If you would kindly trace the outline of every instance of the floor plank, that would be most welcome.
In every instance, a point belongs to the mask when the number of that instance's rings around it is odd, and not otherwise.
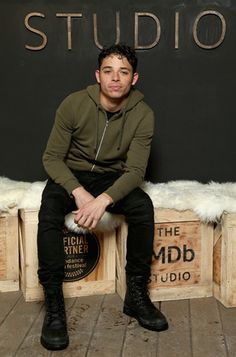
[[[156,356],[157,350],[158,337],[158,333],[154,331],[150,331],[141,327],[135,319],[127,317],[128,321],[128,324],[125,337],[123,350],[122,357],[128,357],[132,356],[141,357],[145,356],[146,357],[151,357]]]
[[[236,308],[227,308],[223,306],[220,302],[218,302],[218,306],[221,318],[223,329],[223,331],[226,343],[226,347],[228,355],[228,357],[235,357],[236,355]]]
[[[192,337],[192,343],[193,357],[226,357],[227,353],[221,321],[218,309],[216,300],[213,298],[203,298],[201,299],[194,299],[190,300],[191,327]]]
[[[178,301],[167,301],[161,303],[161,310],[167,318],[169,323],[169,330],[159,333],[158,356],[179,357],[191,357],[192,352],[191,349],[191,338],[189,320],[189,300],[180,300]]]
[[[8,357],[12,357],[16,352],[18,348],[31,328],[36,316],[39,314],[42,304],[38,302],[30,303],[26,303],[23,298],[23,296],[21,296],[17,303],[10,312],[0,327],[0,335],[1,337],[0,342],[0,346],[1,356]]]
[[[116,293],[112,295],[106,295],[102,304],[99,317],[94,329],[92,337],[87,354],[88,357],[116,357],[121,355],[122,348],[123,344],[124,336],[126,329],[127,320],[125,316],[122,312],[123,303]]]
[[[0,296],[0,326],[4,320],[10,312],[17,302],[21,297],[21,295],[22,295],[20,291],[15,291],[17,292],[11,292],[1,293]]]

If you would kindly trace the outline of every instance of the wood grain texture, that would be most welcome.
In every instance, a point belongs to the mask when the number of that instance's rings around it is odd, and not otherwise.
[[[236,214],[230,213],[224,213],[222,217],[221,222],[215,229],[215,234],[214,254],[213,277],[214,283],[213,287],[214,295],[224,306],[229,307],[236,307],[236,258],[235,260],[236,252]]]
[[[236,353],[235,321],[236,317],[236,308],[226,308],[213,297],[187,300],[166,301],[161,303],[155,303],[166,316],[169,322],[169,330],[158,333],[141,328],[135,319],[128,317],[122,313],[123,303],[118,294],[92,296],[66,299],[66,306],[70,344],[66,350],[58,352],[49,352],[40,345],[40,337],[45,308],[41,302],[25,302],[21,292],[12,293],[0,293],[1,318],[0,331],[0,356],[7,357],[43,357],[60,356],[69,357],[73,356],[84,357],[106,356],[113,357],[150,356],[150,357],[235,357]]]
[[[212,268],[213,262],[213,225],[200,222],[199,218],[191,211],[179,211],[167,209],[155,209],[155,234],[153,248],[154,251],[151,268],[151,282],[149,286],[150,296],[153,301],[161,301],[213,296]],[[124,222],[118,229],[116,241],[116,251],[117,262],[116,266],[117,272],[117,292],[123,299],[125,292],[125,262],[126,252],[127,226]]]
[[[115,229],[109,232],[96,234],[100,245],[100,257],[98,263],[93,271],[87,276],[82,279],[72,282],[65,282],[63,286],[64,293],[66,298],[73,297],[114,293],[115,291]],[[43,300],[43,292],[38,280],[37,269],[38,269],[37,246],[37,236],[38,210],[20,210],[20,273],[21,291],[22,289],[26,301],[37,301]]]
[[[11,214],[5,213],[0,214],[0,291],[4,292],[11,291],[15,291],[19,290],[19,264],[18,241],[18,219],[17,212]]]

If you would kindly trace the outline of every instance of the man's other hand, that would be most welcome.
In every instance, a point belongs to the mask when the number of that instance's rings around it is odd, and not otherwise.
[[[78,203],[77,207],[80,208],[72,213],[76,214],[74,219],[77,224],[85,228],[87,228],[91,230],[96,228],[96,225],[103,215],[105,211],[107,206],[113,203],[112,199],[108,194],[104,193],[100,194],[97,198],[95,198],[91,195],[85,190],[83,191],[87,192],[90,197],[85,194],[79,201],[78,199]],[[80,200],[82,202],[83,199],[84,204],[80,204]],[[87,201],[86,203],[86,199],[88,199]],[[76,189],[77,190],[80,188]],[[77,200],[76,203],[77,205]]]

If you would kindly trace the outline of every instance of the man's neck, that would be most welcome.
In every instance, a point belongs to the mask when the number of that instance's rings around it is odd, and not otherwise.
[[[126,98],[118,99],[113,99],[109,98],[109,99],[100,93],[100,102],[102,106],[106,111],[111,112],[115,112],[119,111],[122,107],[126,100]]]

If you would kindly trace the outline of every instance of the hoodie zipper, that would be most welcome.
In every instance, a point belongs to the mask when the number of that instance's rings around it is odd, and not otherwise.
[[[106,117],[106,121],[104,129],[102,135],[97,151],[96,155],[94,160],[96,161],[98,157],[99,153],[101,149],[101,148],[104,138],[109,122],[108,118],[107,120],[107,115]],[[93,164],[93,167],[92,165],[91,171],[93,171],[96,165],[97,164]]]

